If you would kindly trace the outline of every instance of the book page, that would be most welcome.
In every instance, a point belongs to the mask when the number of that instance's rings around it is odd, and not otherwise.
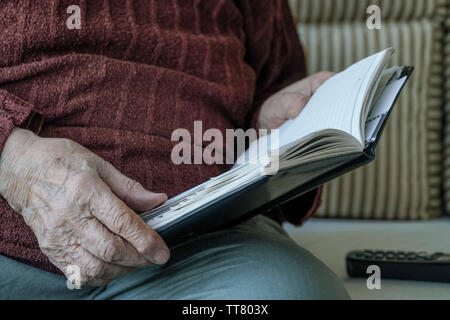
[[[353,136],[363,144],[363,140],[360,123],[361,114],[366,99],[373,83],[386,62],[386,58],[392,54],[392,50],[388,49],[366,58],[354,64],[344,71],[331,78],[322,85],[311,98],[301,113],[294,119],[288,121],[280,127],[280,146],[282,147],[297,141],[314,133],[328,129],[334,129],[343,131]]]

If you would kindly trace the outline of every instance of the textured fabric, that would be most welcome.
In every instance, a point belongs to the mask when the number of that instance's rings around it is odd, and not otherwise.
[[[137,0],[133,1],[88,0],[80,2],[82,20],[80,30],[69,30],[65,24],[69,16],[66,11],[73,1],[49,1],[16,0],[1,2],[0,14],[0,149],[14,126],[32,129],[43,137],[59,137],[72,139],[98,154],[126,175],[140,182],[149,190],[166,193],[171,197],[223,172],[227,167],[220,165],[187,165],[175,166],[170,159],[171,149],[176,143],[169,140],[174,129],[187,128],[193,136],[194,120],[203,120],[203,129],[216,128],[221,130],[248,127],[260,104],[268,95],[305,76],[304,57],[287,3],[281,0],[235,1],[230,0],[210,1],[181,1],[177,2]],[[40,250],[34,235],[20,216],[2,199],[0,205],[0,253],[43,269],[57,272]],[[297,209],[288,216],[283,213],[279,217],[297,222],[313,212],[310,206],[318,206],[317,193],[311,192],[298,203]],[[202,147],[202,141],[193,141],[194,148]]]
[[[233,228],[205,235],[175,248],[171,259],[167,265],[160,267],[148,268],[113,281],[108,286],[71,291],[67,289],[65,277],[48,273],[0,256],[0,299],[227,299],[347,299],[348,295],[338,278],[322,263],[308,252],[294,243],[280,226],[273,221],[261,216]]]
[[[364,57],[391,46],[397,48],[392,64],[416,66],[415,72],[402,94],[389,121],[378,148],[374,163],[331,182],[324,187],[322,205],[317,214],[322,217],[364,218],[381,219],[426,219],[438,216],[441,212],[441,194],[442,144],[441,137],[442,109],[443,64],[441,52],[443,35],[441,2],[415,1],[387,1],[381,5],[382,11],[400,21],[382,20],[382,30],[369,30],[364,21],[350,22],[305,23],[313,20],[322,21],[327,19],[332,20],[329,11],[344,12],[353,19],[366,11],[351,5],[354,1],[332,1],[333,6],[323,6],[320,12],[322,18],[318,19],[318,6],[326,2],[313,0],[303,0],[298,3],[303,17],[311,17],[304,22],[300,22],[299,29],[307,56],[308,66],[311,73],[321,70],[339,71]],[[403,13],[397,9],[401,2],[403,6]]]

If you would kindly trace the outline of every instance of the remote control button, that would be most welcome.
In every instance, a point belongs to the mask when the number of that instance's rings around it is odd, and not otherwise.
[[[441,255],[440,255],[434,258],[435,260],[440,261],[450,262],[450,254],[443,254]]]
[[[386,254],[386,259],[390,260],[394,260],[395,258],[395,254],[393,253],[388,254],[390,253]]]
[[[417,256],[423,258],[429,255],[427,254],[429,253],[422,251],[420,252],[419,253],[418,251]]]
[[[405,260],[406,258],[407,257],[403,254],[397,254],[396,258],[398,259],[396,260]]]

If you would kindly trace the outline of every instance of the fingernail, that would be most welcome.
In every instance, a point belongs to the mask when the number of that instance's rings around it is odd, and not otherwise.
[[[152,258],[152,262],[156,264],[164,264],[169,260],[170,254],[168,250],[166,249],[159,249],[153,254]]]
[[[156,194],[160,197],[160,201],[159,203],[161,204],[167,201],[168,198],[166,194],[162,193],[158,193],[160,194]]]
[[[164,193],[159,193],[158,195],[166,199],[168,198],[166,194]]]

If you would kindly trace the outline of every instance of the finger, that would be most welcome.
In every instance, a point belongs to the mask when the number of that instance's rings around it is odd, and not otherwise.
[[[82,247],[77,247],[77,259],[69,265],[65,265],[61,270],[69,280],[72,278],[74,274],[73,266],[76,266],[80,272],[78,281],[80,281],[81,286],[102,286],[107,284],[111,281],[124,275],[136,271],[136,268],[129,268],[115,265],[102,261],[94,256]]]
[[[282,111],[281,114],[285,120],[292,119],[298,116],[304,108],[313,94],[314,94],[321,85],[335,74],[331,72],[319,72],[293,84],[291,87],[286,88],[285,92],[282,93],[281,102],[281,107]]]
[[[134,212],[122,201],[115,196],[102,180],[98,178],[97,186],[102,189],[97,191],[100,196],[93,197],[90,201],[91,213],[110,230],[123,238],[132,244],[139,254],[143,255],[148,260],[156,264],[164,264],[170,258],[170,252],[166,245],[160,236],[144,222],[142,218]]]
[[[283,123],[287,120],[295,118],[304,108],[309,100],[309,97],[297,92],[283,92],[280,101],[280,108],[277,112],[279,116],[278,122]]]
[[[115,194],[131,208],[139,212],[147,211],[163,203],[167,200],[167,195],[160,193],[154,193],[147,190],[139,183],[136,181],[127,177],[121,173],[112,165],[103,159],[99,159],[98,172],[100,176],[112,191]]]
[[[310,98],[310,97],[299,94],[298,94],[291,96],[293,97],[291,98],[296,100],[292,102],[291,107],[287,112],[286,117],[287,115],[287,119],[292,119],[298,116],[300,113],[304,108],[308,102]]]
[[[83,248],[99,259],[106,262],[127,267],[142,267],[151,265],[153,264],[139,254],[135,248],[130,243],[119,236],[114,234],[109,230],[100,222],[89,214],[89,217],[73,223],[72,227],[80,241]]]
[[[311,95],[315,93],[320,86],[329,79],[335,75],[335,73],[331,72],[320,72],[311,76]]]

